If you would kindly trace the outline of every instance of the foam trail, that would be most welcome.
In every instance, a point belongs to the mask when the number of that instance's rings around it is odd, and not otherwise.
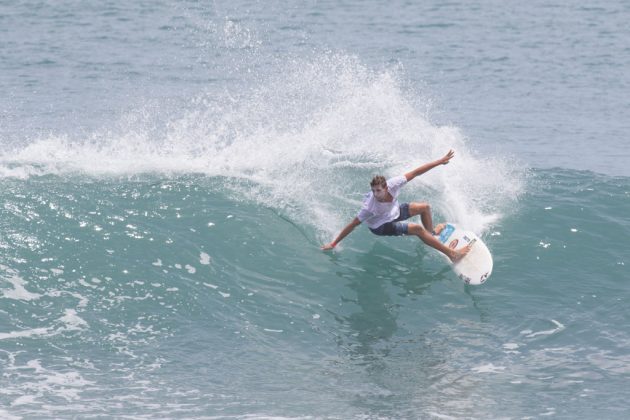
[[[427,103],[402,88],[398,70],[372,71],[355,58],[339,54],[327,53],[306,59],[290,60],[261,80],[259,85],[245,92],[212,92],[193,99],[184,111],[173,111],[163,123],[148,109],[131,113],[116,127],[93,133],[87,138],[73,138],[69,135],[41,138],[12,153],[0,156],[0,176],[25,178],[30,175],[84,173],[95,176],[113,176],[145,173],[176,174],[198,173],[227,180],[225,186],[234,196],[274,208],[296,221],[314,226],[322,238],[334,233],[354,214],[371,176],[376,173],[395,175],[441,156],[453,147],[457,156],[447,167],[434,170],[409,187],[409,199],[430,200],[438,213],[471,229],[481,231],[496,219],[523,190],[522,174],[501,159],[475,157],[461,132],[455,127],[432,125],[422,109]]]

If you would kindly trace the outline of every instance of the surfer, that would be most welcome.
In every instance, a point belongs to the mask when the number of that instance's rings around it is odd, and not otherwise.
[[[387,179],[379,175],[374,177],[371,182],[371,192],[366,195],[359,213],[338,235],[331,243],[321,246],[322,250],[331,250],[357,226],[363,222],[367,224],[372,233],[382,236],[392,236],[415,235],[426,244],[445,254],[453,262],[457,262],[469,252],[470,245],[460,250],[451,249],[440,242],[436,236],[444,226],[443,224],[433,227],[430,204],[416,202],[399,204],[397,198],[400,190],[406,183],[438,166],[447,164],[454,156],[454,151],[450,150],[445,156],[435,161],[423,165],[403,175]],[[420,215],[422,224],[402,222],[416,215]]]

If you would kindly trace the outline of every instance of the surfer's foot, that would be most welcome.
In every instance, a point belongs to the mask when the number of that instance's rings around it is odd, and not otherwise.
[[[453,263],[457,263],[458,262],[466,255],[470,252],[471,249],[473,244],[471,243],[470,243],[461,249],[453,252],[449,257]]]
[[[439,235],[442,230],[446,227],[446,223],[441,223],[436,226],[435,227],[432,233],[433,236],[435,236]]]

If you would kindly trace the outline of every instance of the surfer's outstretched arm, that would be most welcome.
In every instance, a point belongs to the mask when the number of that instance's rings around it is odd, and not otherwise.
[[[339,234],[332,242],[321,247],[322,250],[330,250],[334,248],[340,241],[353,231],[355,227],[359,225],[361,222],[356,216]]]
[[[445,156],[435,161],[430,162],[415,169],[405,174],[406,181],[410,181],[416,177],[427,172],[432,169],[440,165],[448,164],[450,160],[454,157],[454,151],[451,149]]]

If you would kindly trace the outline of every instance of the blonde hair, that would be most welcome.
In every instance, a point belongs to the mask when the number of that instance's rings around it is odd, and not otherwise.
[[[370,184],[371,187],[380,186],[384,188],[388,187],[387,186],[386,178],[384,176],[378,175],[376,177],[375,175]]]

